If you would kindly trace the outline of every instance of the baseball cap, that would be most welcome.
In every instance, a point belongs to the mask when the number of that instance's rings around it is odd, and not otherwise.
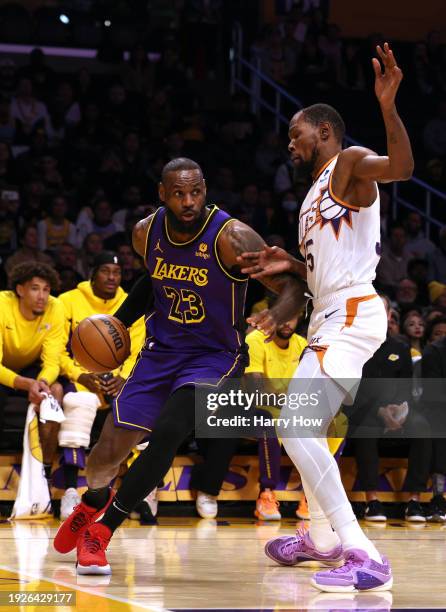
[[[117,254],[111,251],[104,251],[97,255],[94,260],[91,274],[92,278],[96,272],[101,265],[111,264],[120,265],[119,259]]]

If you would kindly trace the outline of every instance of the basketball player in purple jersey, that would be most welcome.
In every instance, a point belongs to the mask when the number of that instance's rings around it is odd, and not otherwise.
[[[135,249],[144,259],[148,274],[115,314],[127,325],[142,315],[148,299],[154,301],[146,320],[146,341],[133,370],[114,403],[112,416],[106,421],[99,440],[89,456],[87,467],[88,488],[79,505],[61,526],[53,543],[58,552],[67,552],[78,546],[77,572],[84,574],[107,574],[112,572],[104,554],[110,537],[132,509],[160,482],[170,466],[180,444],[194,428],[194,412],[195,384],[202,379],[212,379],[221,383],[230,377],[241,377],[247,362],[243,315],[247,277],[241,274],[237,258],[243,251],[264,249],[264,241],[252,229],[213,206],[206,206],[206,187],[201,168],[192,160],[180,158],[168,163],[163,170],[159,191],[160,200],[166,205],[136,225],[133,235]],[[276,319],[286,322],[304,302],[302,282],[292,275],[286,274],[266,281],[265,285],[280,295],[273,309]],[[150,434],[150,444],[131,466],[113,500],[109,484],[116,475],[120,464],[136,444]],[[101,522],[95,522],[106,510]]]
[[[380,105],[387,136],[387,156],[382,156],[362,147],[342,148],[344,122],[336,110],[324,104],[317,104],[303,109],[294,115],[289,126],[289,153],[295,166],[308,169],[314,181],[301,207],[299,222],[299,246],[305,265],[293,258],[281,249],[266,247],[262,252],[244,254],[239,260],[246,263],[241,270],[256,278],[287,271],[305,275],[314,305],[308,332],[308,346],[290,383],[288,393],[305,390],[308,395],[323,387],[325,396],[317,415],[323,417],[324,427],[311,437],[305,437],[298,431],[283,439],[284,447],[300,473],[311,517],[310,532],[276,538],[267,543],[265,551],[270,558],[283,565],[297,565],[311,560],[327,566],[343,563],[341,567],[316,573],[310,583],[320,591],[343,592],[392,589],[393,579],[390,565],[360,528],[342,484],[338,467],[328,449],[325,431],[355,382],[361,378],[363,365],[375,353],[386,337],[387,319],[384,307],[372,284],[380,251],[379,193],[377,183],[409,179],[413,170],[413,159],[409,137],[396,109],[395,98],[403,75],[387,42],[382,50],[378,45],[377,52],[384,66],[384,73],[377,58],[372,59],[375,75],[375,93]],[[265,312],[250,318],[249,322],[267,334],[273,333],[275,326],[275,312]]]

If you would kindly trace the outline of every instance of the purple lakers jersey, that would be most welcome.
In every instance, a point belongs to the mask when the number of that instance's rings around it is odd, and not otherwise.
[[[245,326],[243,312],[247,283],[247,279],[233,274],[225,269],[219,258],[217,250],[217,239],[224,227],[232,221],[231,217],[214,206],[210,206],[208,215],[202,227],[194,237],[185,243],[175,243],[169,235],[165,207],[160,207],[154,215],[148,231],[145,255],[146,265],[151,275],[154,297],[154,305],[147,319],[147,340],[154,339],[162,346],[173,351],[190,352],[223,351],[237,352],[245,350],[244,333]]]

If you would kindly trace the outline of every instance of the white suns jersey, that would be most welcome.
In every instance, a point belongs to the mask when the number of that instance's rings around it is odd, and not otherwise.
[[[337,161],[338,154],[323,167],[308,193],[301,207],[299,218],[299,249],[306,262],[308,287],[314,298],[320,298],[345,288],[370,283],[374,280],[380,252],[380,208],[378,188],[376,199],[370,207],[360,208],[347,204],[335,196],[331,189],[331,177]]]

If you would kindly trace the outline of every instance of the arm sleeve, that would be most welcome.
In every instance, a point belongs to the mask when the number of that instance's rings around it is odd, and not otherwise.
[[[131,372],[134,366],[145,341],[145,321],[143,316],[137,322],[133,324],[129,331],[130,332],[131,346],[131,352],[129,356],[122,366],[118,373],[122,378],[127,379]]]
[[[250,362],[249,366],[245,370],[244,374],[257,373],[264,374],[264,360],[265,350],[264,343],[261,337],[257,336],[258,335],[254,332],[247,335],[246,339],[249,349],[249,356]]]
[[[127,328],[130,328],[138,319],[144,315],[153,302],[153,292],[151,280],[149,274],[145,273],[136,282],[125,300],[114,314]]]
[[[42,368],[37,378],[46,380],[49,385],[55,382],[59,374],[61,356],[64,346],[64,314],[63,305],[57,300],[51,319],[51,328],[43,341],[41,354]]]
[[[14,381],[17,376],[17,373],[2,365],[3,357],[3,321],[0,321],[0,384],[13,388],[14,386]]]
[[[63,305],[64,320],[63,325],[63,335],[61,351],[60,364],[61,373],[67,377],[72,382],[76,382],[81,374],[87,372],[82,367],[76,364],[69,352],[68,347],[70,338],[71,324],[71,314],[68,305],[61,300]]]

